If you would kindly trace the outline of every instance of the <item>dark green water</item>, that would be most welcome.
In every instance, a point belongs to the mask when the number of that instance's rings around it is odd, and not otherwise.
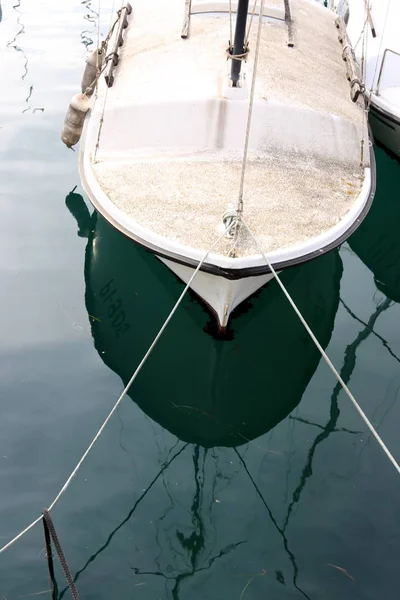
[[[187,296],[131,391],[52,515],[82,598],[115,599],[244,600],[306,598],[314,600],[397,599],[400,528],[398,513],[400,492],[398,476],[323,363],[275,284],[271,284],[232,318],[229,341],[213,339],[211,319],[193,296]],[[77,173],[76,154],[63,148],[58,135],[70,96],[78,90],[86,47],[96,33],[90,1],[3,1],[1,22],[0,175],[1,210],[0,299],[0,546],[9,540],[50,504],[118,396],[183,287],[159,261],[134,246],[85,206]],[[284,281],[317,335],[395,456],[399,459],[400,385],[400,239],[400,165],[378,149],[378,189],[374,206],[361,228],[341,250],[284,274]],[[40,525],[0,556],[0,597],[9,600],[36,595],[49,589],[42,530]],[[57,566],[58,598],[64,597],[64,580]],[[109,21],[105,10],[102,27]]]

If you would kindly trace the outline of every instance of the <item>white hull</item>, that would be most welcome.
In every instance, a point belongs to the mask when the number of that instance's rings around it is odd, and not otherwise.
[[[372,27],[369,23],[366,29],[367,33],[366,46],[366,65],[365,82],[367,93],[371,100],[370,111],[370,120],[374,137],[382,144],[395,154],[400,157],[400,39],[399,35],[400,25],[400,1],[380,0],[373,2],[369,2]],[[334,6],[343,18],[348,11],[347,31],[350,41],[355,48],[356,59],[360,65],[362,61],[362,35],[365,19],[365,0],[344,0]]]
[[[190,286],[217,315],[220,327],[225,328],[233,309],[272,278],[260,245],[277,271],[313,259],[341,244],[356,228],[369,210],[375,187],[374,161],[367,151],[360,166],[361,138],[369,144],[361,106],[352,103],[333,13],[308,0],[298,0],[293,7],[295,46],[289,49],[283,0],[269,0],[261,30],[260,52],[249,137],[243,200],[243,216],[257,244],[242,224],[236,242],[224,234],[223,214],[237,206],[255,55],[257,18],[249,35],[250,54],[242,66],[240,86],[232,87],[226,57],[230,2],[223,0],[216,6],[200,1],[193,2],[189,34],[184,41],[180,37],[183,2],[155,0],[134,5],[123,39],[111,89],[102,77],[84,128],[79,161],[82,184],[95,208],[115,227],[161,259],[183,281],[187,283],[208,249],[213,248]],[[318,70],[311,55],[319,55]]]
[[[373,96],[370,109],[370,121],[374,137],[384,146],[400,158],[400,120],[393,111],[382,110],[381,106],[376,102],[380,99]]]
[[[228,323],[229,317],[233,310],[242,302],[273,278],[272,274],[248,277],[240,279],[231,280],[221,276],[199,271],[191,285],[191,289],[201,297],[217,316],[219,326],[223,331]],[[166,265],[183,281],[187,283],[193,274],[194,269],[160,257],[161,261]]]

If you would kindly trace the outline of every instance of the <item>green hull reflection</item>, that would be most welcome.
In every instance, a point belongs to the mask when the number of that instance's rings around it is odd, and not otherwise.
[[[241,445],[269,431],[297,406],[320,360],[319,353],[276,284],[271,283],[251,300],[252,310],[232,317],[229,340],[215,339],[206,329],[211,317],[195,298],[188,295],[164,333],[143,371],[133,385],[129,394],[145,413],[181,440],[207,447]],[[126,384],[178,297],[183,286],[159,260],[135,245],[95,213],[90,217],[85,205],[79,204],[79,194],[69,194],[66,203],[79,222],[79,236],[88,233],[85,264],[86,302],[96,349],[104,361]],[[324,348],[330,339],[338,304],[342,263],[335,250],[317,260],[287,271],[282,278]]]
[[[377,149],[376,153],[377,169],[380,174],[376,197],[369,213],[355,233],[349,238],[348,242],[351,248],[368,268],[372,271],[377,288],[390,299],[400,303],[400,249],[399,238],[400,216],[400,193],[394,194],[394,190],[398,190],[399,164],[395,159],[389,159],[383,150]]]

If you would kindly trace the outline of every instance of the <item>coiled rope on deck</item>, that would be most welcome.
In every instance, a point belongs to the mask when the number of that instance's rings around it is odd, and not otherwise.
[[[111,410],[86,450],[66,481],[53,501],[47,509],[48,513],[52,510],[69,486],[71,482],[102,433],[116,410],[125,396],[147,360],[176,311],[197,274],[209,254],[226,235],[229,230],[233,227],[232,223],[217,240],[212,245],[205,253],[195,269],[193,273],[174,306],[136,369]],[[18,534],[2,547],[0,549],[0,554],[13,545],[16,541],[22,537],[44,518],[42,514]]]
[[[309,335],[321,354],[326,363],[351,401],[365,423],[388,458],[400,475],[400,466],[387,447],[362,409],[342,378],[337,370],[317,339],[278,275],[271,263],[267,255],[255,237],[242,215],[241,220],[255,244],[258,250],[263,257],[275,279],[297,315]]]

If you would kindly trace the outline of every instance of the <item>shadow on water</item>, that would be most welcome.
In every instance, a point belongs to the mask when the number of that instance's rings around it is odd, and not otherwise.
[[[316,446],[335,429],[339,413],[336,398],[332,398],[331,417],[322,434],[317,437],[300,484],[289,507],[284,526],[279,526],[238,448],[271,430],[297,406],[320,360],[319,353],[288,303],[283,300],[279,287],[271,283],[249,301],[247,310],[236,311],[231,320],[229,339],[215,339],[208,333],[210,316],[195,296],[187,296],[151,357],[152,376],[139,376],[129,394],[145,413],[185,444],[163,464],[162,468],[128,514],[110,534],[105,542],[76,574],[76,579],[111,542],[115,534],[128,521],[154,484],[176,458],[192,444],[195,493],[191,508],[193,531],[189,537],[180,536],[181,547],[190,553],[190,568],[176,576],[159,571],[143,571],[135,568],[134,573],[152,575],[173,581],[172,597],[178,599],[181,582],[202,570],[209,569],[217,559],[234,550],[241,541],[224,548],[201,563],[199,559],[204,549],[205,535],[201,511],[205,473],[204,466],[213,448],[226,446],[233,449],[251,485],[267,511],[271,522],[282,539],[283,546],[293,568],[293,585],[305,598],[309,596],[297,585],[298,567],[285,533],[293,505],[298,501],[309,474]],[[83,199],[74,189],[66,198],[66,205],[77,221],[79,236],[88,238],[85,257],[86,304],[95,348],[104,362],[126,383],[171,309],[183,286],[160,261],[117,231],[95,212],[91,215]],[[324,348],[329,343],[338,306],[342,265],[338,252],[334,251],[312,262],[284,273],[282,279]],[[183,385],[180,373],[184,373],[190,387]]]
[[[379,184],[376,197],[367,216],[360,226],[348,241],[351,248],[368,268],[372,271],[377,288],[388,298],[396,302],[400,302],[400,248],[399,235],[400,213],[400,194],[398,184],[400,173],[400,165],[398,161],[388,156],[384,150],[378,148],[376,152],[377,170],[379,174]]]

